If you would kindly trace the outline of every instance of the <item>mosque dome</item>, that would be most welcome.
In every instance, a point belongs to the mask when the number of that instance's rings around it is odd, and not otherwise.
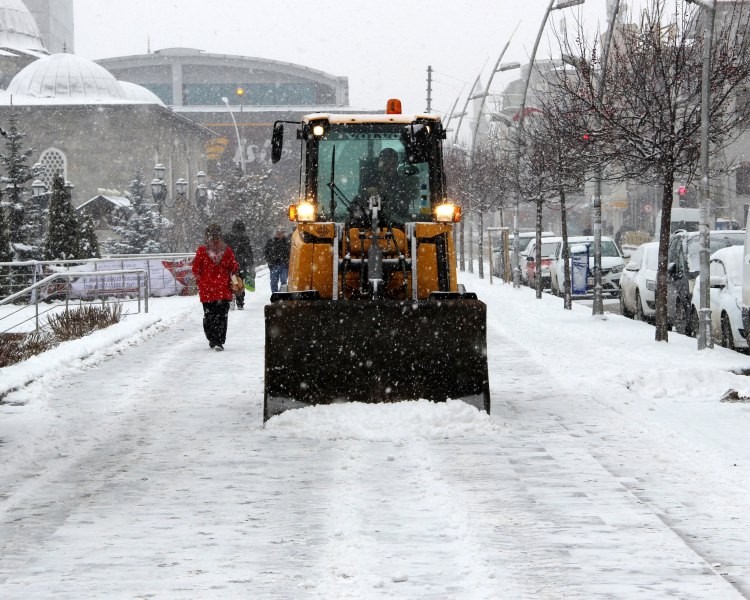
[[[14,97],[22,96],[28,99],[40,99],[79,104],[102,103],[129,103],[127,95],[114,76],[102,67],[90,60],[67,53],[62,53],[42,57],[26,66],[13,77],[7,89],[7,93]]]
[[[157,104],[163,106],[165,106],[161,99],[155,94],[143,86],[131,82],[123,81],[118,81],[119,84],[128,100],[134,103],[151,104]]]
[[[0,0],[0,47],[18,50],[28,50],[40,53],[47,53],[44,46],[39,29],[32,15],[21,0]]]

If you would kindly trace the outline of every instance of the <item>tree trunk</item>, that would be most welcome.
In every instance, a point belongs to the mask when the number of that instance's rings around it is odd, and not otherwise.
[[[657,283],[655,297],[656,308],[655,321],[655,341],[668,341],[667,274],[669,241],[671,232],[670,231],[671,213],[673,198],[674,173],[670,170],[664,174],[662,185],[662,214],[659,232],[659,244],[657,278]]]
[[[535,294],[537,299],[542,299],[541,265],[541,251],[542,239],[541,234],[543,227],[542,223],[543,215],[543,201],[539,199],[536,203],[535,236],[536,240],[535,247],[535,276],[534,280],[535,286]]]
[[[459,262],[460,271],[465,271],[465,265],[464,242],[464,233],[466,220],[462,220],[460,223],[459,241],[460,253],[460,264]]]
[[[478,276],[480,279],[484,279],[483,258],[484,257],[483,250],[484,218],[484,214],[481,210],[478,214]]]
[[[564,309],[572,310],[571,286],[570,275],[570,270],[567,223],[567,215],[564,189],[560,188],[560,195],[561,225],[562,247],[562,253],[564,265],[563,295],[564,301]]]
[[[468,269],[469,273],[474,273],[474,230],[473,223],[474,215],[473,212],[468,220],[468,225],[469,229],[468,233],[469,241],[469,252]]]

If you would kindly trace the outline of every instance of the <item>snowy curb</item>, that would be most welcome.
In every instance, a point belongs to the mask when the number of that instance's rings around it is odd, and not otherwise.
[[[118,323],[105,329],[99,330],[81,339],[67,341],[48,351],[17,364],[0,369],[0,403],[6,395],[47,375],[59,375],[59,370],[70,366],[99,352],[111,351],[123,343],[132,343],[149,336],[140,335],[151,330],[157,331],[184,317],[182,311],[165,319],[161,316],[152,314],[129,315]]]

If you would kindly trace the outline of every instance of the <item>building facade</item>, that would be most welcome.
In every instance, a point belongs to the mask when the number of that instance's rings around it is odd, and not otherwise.
[[[270,171],[277,180],[290,182],[289,188],[294,187],[298,170],[295,156],[273,166],[270,159],[270,146],[272,127],[275,120],[299,121],[301,116],[313,112],[342,112],[348,110],[349,99],[348,78],[329,74],[300,65],[259,58],[209,53],[193,48],[168,48],[148,54],[104,59],[96,61],[120,80],[135,83],[150,90],[176,113],[205,126],[218,134],[207,149],[208,177],[217,175],[219,168],[233,164],[249,173]]]
[[[74,13],[73,0],[22,0],[33,17],[39,30],[46,49],[49,53],[75,52],[74,25]]]
[[[16,118],[18,129],[25,134],[24,146],[33,148],[32,160],[44,166],[44,174],[39,176],[50,189],[53,176],[58,173],[74,185],[73,203],[77,206],[100,194],[102,189],[126,190],[138,172],[144,181],[152,180],[154,164],[161,163],[166,167],[165,181],[173,183],[179,178],[194,180],[198,172],[206,168],[205,145],[216,133],[170,110],[153,94],[133,84],[121,84],[103,68],[88,60],[71,54],[53,54],[36,60],[16,74],[5,92],[0,95],[0,122],[7,124],[12,114]]]

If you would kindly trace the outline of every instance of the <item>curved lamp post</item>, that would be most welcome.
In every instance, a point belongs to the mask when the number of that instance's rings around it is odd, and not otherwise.
[[[243,149],[238,127],[237,123],[227,97],[222,97],[221,100],[226,106],[231,117],[234,126],[239,153],[240,158],[241,170],[244,176],[246,173],[246,168]]]
[[[592,308],[592,315],[604,315],[602,293],[601,243],[602,225],[601,194],[602,187],[603,171],[601,162],[597,162],[595,178],[594,211],[594,290]],[[620,0],[615,1],[609,20],[604,44],[602,64],[597,92],[597,101],[601,104],[605,85],[609,54],[616,20],[619,9]],[[597,130],[601,128],[601,117],[597,111],[596,125]]]
[[[713,348],[713,341],[710,329],[711,319],[709,275],[710,252],[709,233],[710,192],[709,185],[709,115],[711,58],[712,42],[716,9],[715,0],[686,0],[702,7],[704,20],[704,45],[703,50],[701,112],[701,170],[700,201],[700,240],[699,263],[700,297],[700,311],[699,328],[697,336],[698,349]]]
[[[521,105],[519,113],[516,163],[516,171],[518,175],[520,170],[521,140],[523,133],[523,125],[526,107],[526,103],[529,85],[534,66],[535,56],[549,15],[552,10],[558,10],[583,4],[586,0],[564,0],[555,5],[555,0],[550,0],[539,29],[537,35],[529,61],[529,67],[525,81]],[[513,222],[514,237],[512,262],[513,274],[513,288],[520,288],[520,250],[518,224],[519,218],[519,200],[517,197]]]

